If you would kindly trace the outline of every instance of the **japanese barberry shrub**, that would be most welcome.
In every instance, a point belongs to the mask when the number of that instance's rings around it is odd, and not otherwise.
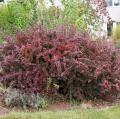
[[[76,33],[74,28],[67,30],[64,28],[58,30],[54,30],[50,31],[40,26],[36,28],[30,29],[25,32],[20,32],[16,34],[16,38],[15,40],[10,37],[7,37],[7,42],[2,48],[2,59],[1,63],[2,71],[0,74],[0,81],[4,86],[9,87],[15,88],[24,91],[31,91],[35,93],[39,93],[44,95],[48,94],[62,93],[64,96],[69,97],[76,99],[93,99],[97,98],[104,99],[112,99],[117,96],[120,92],[120,59],[119,61],[120,56],[119,51],[115,48],[113,44],[104,40],[99,41],[95,41],[90,38],[86,33]]]

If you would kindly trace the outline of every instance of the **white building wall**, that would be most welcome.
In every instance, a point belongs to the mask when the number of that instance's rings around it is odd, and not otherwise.
[[[116,27],[118,22],[119,24],[120,20],[120,0],[106,0],[108,4],[107,10],[110,17],[113,23],[113,26],[112,26],[114,30]],[[103,24],[103,28],[102,26],[103,32],[105,32],[107,33],[107,28],[108,20],[106,23],[106,20]],[[109,3],[110,1],[110,5]],[[111,3],[112,1],[112,5]],[[116,4],[117,2],[117,6]],[[108,1],[109,1],[109,2],[108,3]]]
[[[109,6],[111,7],[107,7],[108,12],[112,20],[112,21],[119,22],[120,22],[120,6]]]

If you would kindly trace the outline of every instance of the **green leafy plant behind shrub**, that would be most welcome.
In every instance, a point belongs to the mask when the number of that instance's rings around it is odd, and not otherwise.
[[[36,103],[36,107],[39,108],[46,108],[48,105],[47,101],[42,97],[38,95],[37,96]]]
[[[55,0],[52,0],[52,6],[49,8],[47,8],[45,4],[45,0],[42,0],[37,2],[34,0],[24,0],[21,2],[16,0],[8,3],[8,5],[3,7],[0,7],[0,11],[2,11],[0,14],[0,25],[3,31],[7,33],[14,33],[18,29],[24,30],[32,24],[36,22],[38,22],[45,25],[50,28],[59,27],[61,23],[62,24],[65,26],[75,25],[79,30],[88,30],[91,25],[92,25],[95,30],[99,25],[100,21],[97,17],[95,11],[87,1],[81,1],[81,2],[78,0],[62,0],[61,4],[63,5],[63,9],[60,8],[55,6],[54,1]],[[38,3],[40,4],[37,4]]]
[[[33,0],[26,0],[21,3],[21,2],[16,0],[14,1],[7,2],[9,3],[6,5],[0,6],[0,31],[1,31],[6,34],[14,34],[18,29],[23,30],[24,30],[32,24],[33,24],[33,21],[34,23],[36,19],[37,19],[35,15],[36,6],[36,2]]]
[[[95,12],[95,11],[92,7],[87,1],[85,2],[86,1],[81,1],[81,2],[78,0],[62,0],[61,5],[62,3],[62,8],[58,7],[54,4],[54,0],[51,0],[51,2],[52,6],[49,8],[46,7],[44,0],[40,3],[40,4],[38,16],[39,16],[40,23],[42,23],[46,25],[50,28],[53,28],[57,26],[57,27],[61,25],[59,24],[64,24],[64,25],[69,27],[71,25],[69,24],[74,25],[80,30],[82,29],[83,30],[88,30],[91,25],[92,25],[94,29],[98,27],[101,24],[99,24],[100,22],[100,18],[99,20]]]
[[[113,28],[113,37],[116,43],[117,47],[120,47],[120,23],[119,26],[118,24],[114,30]]]
[[[62,0],[62,2],[64,6],[64,16],[65,22],[69,21],[67,20],[70,19],[70,22],[76,25],[77,28],[80,29],[87,30],[89,27],[89,25],[92,25],[94,29],[98,24],[99,22],[98,23],[98,19],[94,9],[92,7],[87,1],[73,0]]]
[[[8,5],[8,10],[9,14],[10,18],[9,16],[10,20],[9,18],[10,21],[9,22],[13,24],[14,25],[16,25],[14,26],[20,29],[24,29],[30,25],[32,21],[32,15],[30,14],[31,12],[31,6],[30,2],[28,2],[26,1],[21,4],[21,3],[13,1],[14,2],[10,2]]]
[[[8,18],[9,20],[9,13],[7,7],[8,6],[0,6],[0,32],[3,32],[1,31],[8,33],[11,31],[11,23],[10,25]]]
[[[4,43],[3,42],[3,39],[1,37],[0,39],[0,44]]]
[[[119,25],[118,24],[114,30],[113,28],[113,38],[116,40],[120,40],[120,24]]]

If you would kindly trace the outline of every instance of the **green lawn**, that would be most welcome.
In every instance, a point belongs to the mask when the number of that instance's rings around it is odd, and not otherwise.
[[[65,111],[54,111],[56,112],[50,111],[41,111],[32,113],[16,112],[16,113],[14,112],[5,116],[1,116],[0,119],[120,119],[120,106],[116,107],[108,109],[99,110],[95,109],[80,109]]]

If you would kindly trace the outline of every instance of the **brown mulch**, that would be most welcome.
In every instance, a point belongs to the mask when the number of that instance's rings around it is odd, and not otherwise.
[[[2,102],[2,98],[0,94],[0,116],[3,115],[7,114],[11,111],[8,110],[10,109],[4,108],[4,106]]]
[[[10,112],[9,109],[5,108],[2,102],[1,96],[0,98],[0,116],[3,115],[8,114]]]
[[[52,110],[53,111],[63,110],[61,111],[65,110],[68,110],[72,108],[73,108],[73,106],[66,102],[60,102],[62,103],[58,103],[49,105],[50,106],[46,109],[50,111]]]
[[[10,111],[7,109],[3,107],[0,107],[0,116],[3,115],[8,114]]]

